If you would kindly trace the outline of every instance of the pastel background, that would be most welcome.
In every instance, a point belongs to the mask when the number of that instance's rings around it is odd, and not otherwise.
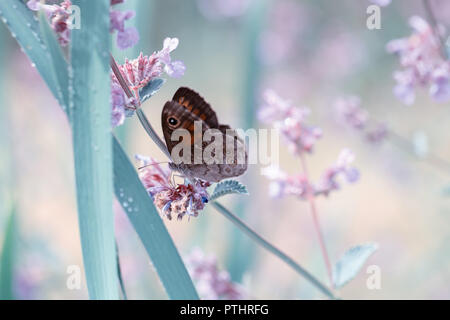
[[[350,148],[356,156],[354,164],[361,174],[359,181],[353,184],[342,183],[342,189],[317,199],[317,206],[331,260],[336,261],[350,246],[370,241],[379,243],[379,249],[369,260],[358,276],[338,293],[345,299],[450,299],[449,215],[450,209],[450,162],[449,103],[436,103],[425,90],[417,89],[415,104],[406,107],[392,92],[395,82],[391,74],[399,68],[398,58],[385,51],[389,40],[410,36],[408,17],[415,15],[426,17],[422,1],[398,0],[381,9],[381,30],[369,30],[366,26],[368,1],[343,0],[339,1],[312,0],[232,1],[128,0],[123,7],[135,9],[137,14],[132,23],[138,28],[141,39],[136,47],[126,51],[112,50],[120,64],[125,57],[135,58],[141,50],[147,55],[161,48],[164,37],[177,37],[181,43],[173,55],[186,64],[186,73],[181,79],[169,79],[164,86],[143,108],[155,128],[161,133],[160,116],[163,105],[179,86],[188,86],[201,93],[216,111],[221,122],[237,127],[267,127],[256,118],[264,89],[272,88],[295,105],[309,107],[311,113],[307,122],[322,128],[323,135],[307,158],[311,176],[315,180],[335,160],[341,149]],[[0,196],[0,245],[3,241],[8,212],[14,209],[18,217],[14,271],[16,299],[87,299],[87,290],[83,279],[82,290],[69,290],[66,286],[68,265],[83,265],[79,238],[70,129],[65,116],[35,70],[4,27],[0,25]],[[241,283],[249,298],[262,299],[315,299],[321,297],[317,290],[281,262],[257,246],[209,206],[196,218],[165,222],[180,252],[184,257],[197,247],[217,257],[219,268],[229,271],[234,282]],[[249,188],[250,196],[231,195],[223,201],[258,232],[326,282],[326,274],[307,202],[291,197],[272,199],[269,195],[269,181],[261,175],[260,165],[251,165],[246,176],[239,178]],[[120,206],[116,204],[116,231],[127,294],[130,299],[166,299],[165,294],[146,253]],[[337,98],[356,94],[372,119],[385,124],[394,133],[378,144],[369,143],[358,131],[342,125],[336,118],[333,103]],[[137,154],[150,155],[165,162],[164,156],[147,136],[134,116],[115,131],[130,156]],[[280,166],[291,175],[301,170],[300,162],[280,143]],[[367,265],[378,265],[382,271],[381,290],[369,290],[366,285]],[[439,21],[448,26],[450,7],[448,1],[432,1]]]

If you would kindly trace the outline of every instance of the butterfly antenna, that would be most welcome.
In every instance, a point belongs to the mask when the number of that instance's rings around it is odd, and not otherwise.
[[[138,166],[138,170],[140,170],[149,166],[163,164],[170,163],[168,162],[154,162],[156,163],[152,163],[139,167]]]

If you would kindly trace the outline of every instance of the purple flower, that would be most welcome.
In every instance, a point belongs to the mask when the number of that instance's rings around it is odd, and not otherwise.
[[[260,120],[266,123],[272,124],[274,128],[279,130],[283,139],[286,143],[290,151],[294,154],[299,154],[302,152],[312,152],[312,149],[315,143],[322,135],[322,131],[320,128],[309,126],[304,122],[309,113],[309,109],[293,107],[290,102],[281,98],[272,90],[265,90],[263,97],[263,103],[259,113]]]
[[[318,183],[315,187],[316,194],[323,194],[327,196],[331,191],[341,188],[337,180],[340,175],[344,176],[348,183],[352,183],[356,182],[359,178],[359,173],[357,169],[351,166],[351,165],[355,158],[353,153],[349,149],[345,149],[341,151],[335,164],[325,171]]]
[[[413,31],[412,35],[406,38],[396,39],[389,42],[386,47],[387,51],[391,53],[396,54],[399,58],[402,70],[394,72],[394,78],[397,84],[394,88],[394,93],[398,99],[407,105],[413,104],[415,100],[415,89],[418,87],[429,87],[430,94],[433,99],[439,102],[445,102],[450,101],[449,85],[448,81],[449,77],[449,62],[444,59],[441,53],[440,43],[438,33],[443,30],[434,30],[425,20],[418,16],[414,16],[409,19],[409,23]]]
[[[70,31],[67,20],[69,19],[71,12],[69,9],[72,4],[70,0],[65,0],[58,4],[49,5],[43,4],[36,0],[31,0],[27,2],[28,9],[35,11],[38,11],[42,9],[46,14],[47,18],[49,19],[51,28],[55,31],[58,41],[62,47],[67,46],[70,41]]]
[[[374,122],[369,123],[370,116],[368,112],[361,108],[361,102],[359,97],[355,96],[348,96],[350,97],[338,98],[333,105],[336,112],[336,117],[341,123],[359,131],[360,133],[364,135],[367,140],[372,143],[380,143],[387,135],[387,128],[385,124]],[[400,90],[404,90],[404,99],[408,99],[407,95],[410,94],[414,95],[414,91],[409,89],[406,84],[404,88],[397,84],[396,88],[399,92],[397,93],[400,95]]]
[[[134,27],[129,27],[124,30],[125,31],[118,32],[117,37],[117,45],[119,49],[124,50],[132,47],[139,42],[139,35],[138,30]]]
[[[170,53],[177,48],[179,42],[177,38],[165,38],[163,44],[163,48],[158,54],[159,59],[164,65],[165,63],[164,70],[170,77],[179,78],[184,75],[185,69],[186,69],[184,63],[181,61],[171,61]]]
[[[164,72],[172,77],[181,77],[184,73],[185,67],[182,61],[171,61],[170,53],[178,46],[178,38],[165,38],[162,50],[149,56],[144,56],[142,52],[136,59],[131,60],[125,59],[125,63],[118,67],[127,85],[134,93],[136,97],[140,89],[146,86],[151,80],[161,76]],[[115,75],[111,72],[112,90],[111,94],[112,108],[112,121],[113,127],[123,124],[124,120],[124,116],[132,116],[135,109],[138,104],[135,98],[128,98]]]
[[[387,137],[388,133],[387,125],[379,123],[375,128],[371,130],[366,133],[366,137],[368,141],[374,144],[379,144]]]
[[[117,37],[116,42],[118,47],[123,50],[129,48],[133,47],[139,40],[139,33],[135,27],[125,27],[125,21],[130,19],[135,16],[135,12],[131,10],[123,11],[115,10],[111,9],[110,14],[110,32],[113,33],[117,30]]]
[[[220,299],[227,300],[238,300],[246,298],[244,292],[241,286],[235,283],[233,283],[228,272],[219,270],[217,263],[217,259],[213,256],[207,256],[198,248],[196,248],[184,259],[188,270],[195,284],[197,290],[201,298],[207,300],[216,300]]]
[[[433,71],[430,89],[430,95],[438,102],[445,102],[450,100],[450,66],[448,62],[438,67]]]
[[[368,112],[361,108],[361,102],[359,97],[353,96],[349,96],[347,97],[339,98],[335,101],[334,106],[336,113],[337,117],[342,123],[347,124],[353,128],[358,129],[362,129],[366,126],[368,119]]]
[[[140,162],[141,168],[139,172],[139,176],[144,186],[154,202],[156,206],[170,221],[175,214],[180,221],[186,214],[190,217],[197,217],[199,211],[203,210],[204,206],[208,201],[209,195],[206,188],[210,186],[210,183],[198,179],[182,184],[176,184],[172,179],[172,174],[171,170],[164,168],[157,162],[153,159],[137,155],[136,159]]]
[[[262,175],[266,176],[271,181],[269,185],[269,193],[271,197],[278,198],[289,196],[294,196],[302,200],[308,200],[308,190],[312,190],[315,196],[322,195],[327,196],[331,191],[338,190],[340,186],[337,180],[340,176],[344,176],[348,183],[355,183],[359,178],[359,174],[358,170],[351,166],[354,159],[353,153],[348,148],[341,151],[335,164],[326,170],[322,175],[318,183],[315,184],[308,180],[305,174],[289,175],[276,166],[271,166],[267,167],[262,170]]]
[[[68,20],[71,14],[70,7],[72,4],[70,0],[65,0],[59,4],[48,5],[40,3],[38,0],[30,0],[26,3],[29,9],[35,11],[44,10],[50,22],[50,25],[57,35],[59,43],[63,46],[67,46],[70,41],[70,29],[68,26]],[[122,12],[118,10],[110,9],[110,32],[113,33],[117,30],[117,37],[116,41],[119,48],[123,50],[134,46],[139,40],[139,33],[135,27],[125,27],[125,22],[135,16],[135,12],[131,10]],[[124,2],[124,0],[111,0],[111,6]]]

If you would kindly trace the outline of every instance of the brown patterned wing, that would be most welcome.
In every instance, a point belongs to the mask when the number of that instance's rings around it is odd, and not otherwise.
[[[189,88],[185,87],[180,87],[173,96],[172,100],[178,103],[184,107],[190,112],[198,117],[202,120],[211,128],[218,128],[219,124],[216,114],[209,104],[196,92]]]
[[[162,127],[164,136],[169,153],[171,153],[175,146],[177,147],[171,160],[177,163],[184,162],[185,164],[202,163],[202,159],[203,149],[206,147],[207,143],[202,140],[203,134],[209,127],[204,121],[194,114],[189,111],[183,106],[174,101],[167,101],[162,112]],[[180,129],[188,130],[189,136],[184,138],[184,132],[176,132],[178,135],[173,136],[174,140],[172,142],[172,136],[175,131]],[[190,149],[190,157],[184,154],[184,149]],[[196,124],[202,126],[196,130]]]

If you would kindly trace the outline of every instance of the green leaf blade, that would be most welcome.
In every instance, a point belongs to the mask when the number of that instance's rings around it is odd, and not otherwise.
[[[199,298],[191,279],[177,250],[164,224],[151,199],[140,180],[133,165],[128,158],[117,140],[113,139],[114,155],[114,178],[115,192],[117,197],[143,243],[145,248],[149,255],[162,283],[171,299],[197,300]]]
[[[37,20],[34,16],[32,11],[27,8],[25,3],[19,0],[0,0],[0,16],[5,24],[9,29],[11,33],[18,43],[37,69],[41,76],[57,99],[58,99],[56,80],[50,69],[47,66],[50,59],[49,53],[41,35],[39,25]]]
[[[73,73],[73,141],[77,196],[78,213],[80,233],[87,284],[90,298],[95,299],[119,299],[114,232],[114,217],[112,207],[113,183],[111,127],[110,86],[109,61],[108,56],[110,43],[109,28],[109,0],[102,0],[90,1],[78,0],[73,3],[79,6],[82,13],[82,29],[72,31],[71,61]]]
[[[14,209],[12,209],[6,225],[4,236],[3,244],[0,257],[0,300],[14,300],[13,283],[14,276],[13,274],[15,254],[16,242],[16,218],[15,214]]]

